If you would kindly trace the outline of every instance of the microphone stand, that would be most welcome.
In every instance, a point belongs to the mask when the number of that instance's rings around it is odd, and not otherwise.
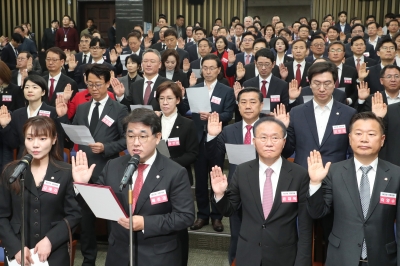
[[[132,179],[131,177],[131,181],[129,184],[129,191],[128,189],[129,196],[128,194],[129,202],[129,244],[130,250],[129,248],[130,262],[130,266],[133,266],[133,224],[132,226],[133,219],[132,214],[133,216],[132,209],[133,204],[132,185]]]
[[[25,223],[24,204],[24,190],[25,192],[24,184],[25,178],[24,180],[25,172],[27,170],[24,170],[22,174],[20,176],[21,196],[21,266],[24,266],[25,264],[25,254],[24,250],[25,246],[25,235],[24,233],[25,229],[24,227]]]

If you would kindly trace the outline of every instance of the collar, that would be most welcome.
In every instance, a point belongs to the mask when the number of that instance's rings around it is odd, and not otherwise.
[[[173,75],[175,71],[173,70],[169,71],[171,70],[165,70],[165,72]]]
[[[12,45],[11,40],[9,43],[10,45],[13,49],[13,50],[17,49]]]
[[[144,85],[145,83],[146,85],[147,81],[152,81],[152,84],[156,84],[155,83],[159,75],[158,74],[155,76],[150,80],[148,79],[144,76]]]
[[[92,64],[103,64],[105,62],[103,58],[102,58],[98,61],[96,63],[92,57]]]
[[[304,61],[298,62],[295,60],[293,61],[293,65],[297,67],[297,64],[300,64],[302,68],[304,68],[306,63],[305,59],[302,60]]]
[[[398,95],[394,98],[391,98],[387,93],[385,89],[385,93],[387,97],[387,99],[400,99],[400,94],[398,91]]]
[[[141,48],[139,46],[139,48],[136,52],[132,51],[131,50],[132,54],[135,54],[139,56],[140,54]]]
[[[210,84],[209,89],[210,90],[214,90],[215,87],[218,81],[217,79],[212,83]],[[206,83],[206,81],[204,81],[204,85],[208,87]]]
[[[316,102],[314,98],[313,97],[313,102],[314,110],[318,108],[318,107],[321,108],[327,107],[330,110],[332,110],[333,102],[333,97],[331,97],[331,100],[323,107],[322,107]]]
[[[253,54],[251,53],[244,52],[244,57],[246,60],[247,55],[250,55],[252,58]]]
[[[154,165],[155,160],[157,156],[157,151],[158,150],[154,149],[154,154],[143,163],[144,164],[150,165],[148,167],[149,170],[151,167],[153,163]]]
[[[356,172],[360,169],[361,166],[365,166],[364,165],[360,163],[362,162],[359,162],[354,156],[354,160]],[[377,171],[378,157],[374,159],[375,160],[371,162],[370,166],[372,166],[373,170]]]
[[[244,129],[246,128],[247,130],[246,126],[249,125],[249,124],[247,124],[243,119],[242,128],[243,129]],[[254,127],[254,125],[259,119],[259,118],[251,124],[250,125],[253,127]]]
[[[280,157],[270,166],[269,166],[265,164],[259,159],[259,167],[262,172],[264,172],[268,169],[266,168],[272,168],[273,172],[275,173],[279,173],[281,169],[282,165],[282,157]]]
[[[107,96],[103,99],[99,101],[100,105],[105,106],[105,104],[107,101],[109,97],[107,93]],[[92,103],[92,105],[95,105],[95,101],[96,102],[93,98]]]
[[[172,121],[170,120],[175,120],[177,116],[177,108],[175,107],[174,111],[170,116],[166,116],[163,112],[163,114],[162,118],[165,120]]]
[[[49,72],[49,80],[52,78],[56,80],[54,81],[58,81],[62,73],[60,72],[55,76],[53,78]]]
[[[259,74],[259,83],[262,83],[263,80],[266,80],[269,85],[272,77],[272,76],[271,72],[270,75],[265,79],[263,79]]]
[[[343,69],[343,63],[341,63],[336,67],[341,70]]]
[[[86,53],[82,52],[82,56],[86,55],[86,56],[90,57],[90,51]]]
[[[362,55],[358,58],[355,54],[354,56],[354,60],[356,63],[357,59],[361,59],[360,62],[363,61],[364,61],[364,56]]]

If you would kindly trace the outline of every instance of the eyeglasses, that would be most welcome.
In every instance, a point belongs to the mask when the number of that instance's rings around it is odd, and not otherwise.
[[[249,38],[251,39],[249,39],[245,38],[241,41],[244,42],[254,42],[254,39]]]
[[[90,46],[90,49],[94,50],[105,49],[103,47],[95,46]]]
[[[218,67],[202,67],[202,71],[203,69],[205,72],[212,71],[216,71],[214,70],[218,69]]]
[[[326,90],[326,88],[330,88],[334,83],[329,81],[330,82],[313,82],[311,83],[312,87],[317,89],[321,88],[322,85]]]
[[[353,44],[353,46],[358,47],[362,47],[366,45],[364,43],[360,43],[358,44]]]
[[[270,67],[272,64],[270,63],[257,63],[256,65],[261,68],[265,67],[266,68]]]
[[[136,136],[127,135],[127,141],[131,142],[135,142],[136,138],[140,144],[143,144],[147,142],[149,137],[148,135],[144,135]]]
[[[28,58],[17,58],[17,61],[21,61],[26,59]]]
[[[361,30],[355,30],[351,32],[356,34],[360,33],[363,33],[363,31]]]
[[[269,136],[263,136],[261,137],[254,137],[254,138],[259,140],[263,143],[265,143],[268,141],[266,140],[271,140],[272,143],[275,144],[279,142],[281,140],[286,138],[287,137],[282,138],[275,136],[267,137]]]
[[[319,43],[316,43],[311,46],[318,47],[323,47],[326,45],[322,43],[317,44]]]
[[[379,49],[385,51],[389,50],[390,51],[395,51],[395,47],[391,46],[392,47],[383,46]]]
[[[400,76],[398,75],[388,75],[382,78],[390,80],[393,79],[393,78],[397,80],[398,79],[400,79]]]
[[[336,52],[339,53],[343,52],[343,49],[339,48],[337,49],[329,49],[329,52],[334,53]]]
[[[55,63],[60,60],[62,59],[56,59],[52,58],[54,59],[50,58],[46,58],[45,61],[47,62],[51,62]]]
[[[167,97],[168,98],[160,97],[159,100],[159,102],[165,102],[163,101],[171,102],[177,98]]]
[[[100,84],[90,83],[86,83],[87,87],[90,88],[94,88],[98,89],[102,88],[102,87],[105,83]]]

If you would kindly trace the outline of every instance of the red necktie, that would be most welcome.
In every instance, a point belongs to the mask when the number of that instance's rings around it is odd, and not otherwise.
[[[50,79],[50,83],[51,81],[49,92],[48,98],[49,96],[49,101],[51,101],[54,91],[54,83],[55,79],[51,78]]]
[[[360,65],[360,59],[358,59],[360,58],[356,59],[357,63],[356,67],[357,71],[359,71]]]
[[[262,80],[262,84],[263,83],[261,87],[261,93],[263,94],[263,98],[267,98],[267,93],[266,86],[267,82],[266,80]]]
[[[139,164],[138,167],[138,173],[137,177],[135,181],[134,187],[132,193],[132,213],[134,213],[134,212],[138,198],[144,182],[143,181],[143,174],[144,170],[149,166],[146,164]]]
[[[299,87],[302,79],[301,74],[301,69],[300,71],[301,65],[302,64],[297,64],[296,77],[297,83],[298,81],[298,85]]]
[[[254,127],[251,125],[246,125],[247,132],[246,132],[244,140],[244,144],[251,144],[251,129]]]
[[[265,219],[267,219],[270,212],[272,208],[273,202],[273,193],[271,177],[273,172],[274,171],[270,168],[269,167],[266,171],[266,179],[264,185],[263,192],[262,205]]]
[[[152,88],[151,87],[152,81],[147,81],[147,85],[148,84],[145,91],[144,98],[144,105],[147,105],[148,104],[148,100],[149,100]]]
[[[252,55],[246,55],[245,65],[249,64],[250,62],[250,56]]]

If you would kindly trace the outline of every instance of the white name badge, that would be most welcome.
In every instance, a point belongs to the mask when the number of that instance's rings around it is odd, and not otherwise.
[[[271,95],[270,98],[270,102],[280,102],[280,95]]]
[[[346,134],[346,126],[344,125],[334,125],[333,128],[333,132],[335,135],[338,134]]]
[[[40,110],[38,115],[41,116],[45,116],[50,117],[51,112],[50,111]]]
[[[11,102],[12,100],[12,95],[3,95],[2,97],[2,101],[5,102]]]
[[[110,118],[107,114],[102,120],[103,124],[104,123],[109,127],[114,123],[114,119]]]
[[[174,137],[176,138],[169,138],[168,141],[168,146],[179,146],[180,144],[179,137]]]
[[[297,191],[282,191],[281,193],[282,199],[282,203],[289,203],[298,202],[297,195]]]

